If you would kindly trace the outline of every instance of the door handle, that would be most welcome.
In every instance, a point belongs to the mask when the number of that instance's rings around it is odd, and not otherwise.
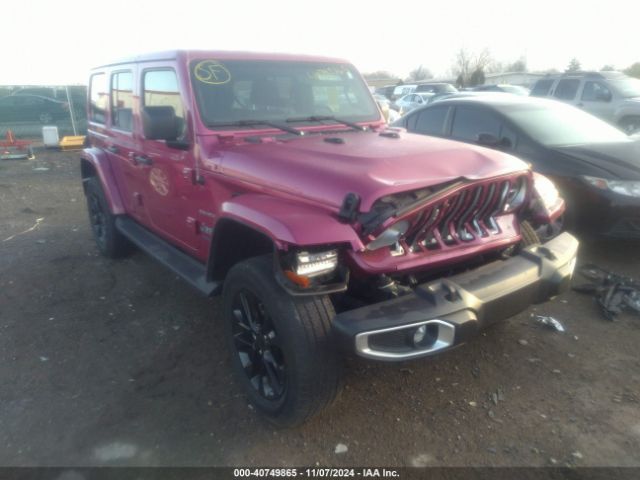
[[[151,158],[141,155],[133,155],[133,160],[134,164],[138,165],[139,164],[148,166],[153,164],[153,162]]]
[[[110,153],[117,154],[119,151],[118,147],[111,145],[106,148]]]

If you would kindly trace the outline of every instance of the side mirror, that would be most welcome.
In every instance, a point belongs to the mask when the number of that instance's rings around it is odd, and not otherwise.
[[[178,118],[175,114],[174,108],[170,106],[147,106],[142,108],[141,116],[142,120],[143,131],[145,138],[152,140],[158,140],[175,141],[179,135],[179,125]]]

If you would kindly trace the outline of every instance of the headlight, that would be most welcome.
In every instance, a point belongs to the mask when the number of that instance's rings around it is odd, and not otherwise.
[[[300,276],[307,277],[313,277],[329,273],[336,269],[338,265],[338,255],[337,250],[332,250],[328,251],[316,253],[305,252],[305,251],[297,253],[296,258],[296,269],[295,273]]]
[[[392,225],[366,246],[367,250],[375,250],[387,246],[391,246],[395,244],[409,228],[409,221],[403,220]]]
[[[549,210],[556,206],[559,198],[559,193],[553,182],[546,177],[540,174],[534,173],[534,187],[545,207]]]
[[[603,190],[609,190],[618,194],[627,196],[640,197],[640,181],[610,180],[596,177],[584,176],[582,178],[588,183],[594,187]]]

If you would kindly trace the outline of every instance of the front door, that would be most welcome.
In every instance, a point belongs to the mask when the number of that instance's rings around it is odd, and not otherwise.
[[[197,253],[201,246],[199,229],[195,219],[197,210],[195,204],[200,196],[198,192],[203,187],[194,183],[193,171],[194,161],[192,149],[187,151],[168,147],[164,140],[151,140],[144,138],[141,125],[141,131],[138,151],[133,154],[133,161],[143,168],[145,187],[143,202],[148,222],[148,227],[188,252]],[[187,136],[185,125],[185,110],[177,75],[173,68],[159,67],[144,69],[141,76],[142,86],[140,101],[141,110],[146,106],[172,106],[181,125],[183,139]]]

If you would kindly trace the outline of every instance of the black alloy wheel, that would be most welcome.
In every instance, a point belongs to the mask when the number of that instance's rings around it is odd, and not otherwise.
[[[90,225],[96,243],[102,255],[109,258],[118,258],[126,256],[131,252],[132,246],[130,242],[118,231],[115,225],[115,221],[116,217],[110,211],[100,182],[97,177],[89,177],[84,180],[85,184],[85,192]]]
[[[270,422],[280,428],[298,425],[330,405],[336,397],[340,388],[341,362],[331,325],[336,313],[331,300],[327,295],[292,296],[280,286],[274,277],[274,264],[273,253],[247,259],[235,264],[226,275],[222,294],[225,335],[235,375],[249,402]]]
[[[287,387],[287,378],[285,360],[278,334],[264,303],[248,290],[243,289],[236,294],[232,304],[233,321],[232,330],[234,346],[244,371],[251,385],[261,397],[270,402],[277,402],[284,397]]]
[[[106,243],[106,237],[107,231],[106,222],[107,218],[103,208],[102,203],[95,193],[90,193],[87,198],[90,222],[91,227],[95,237],[96,242],[101,246],[104,247]]]

